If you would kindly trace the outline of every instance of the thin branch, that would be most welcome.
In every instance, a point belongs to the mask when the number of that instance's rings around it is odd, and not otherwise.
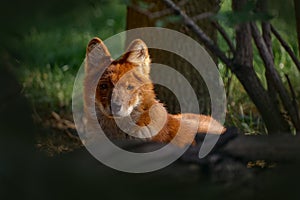
[[[181,16],[183,20],[183,23],[196,34],[201,42],[213,53],[223,62],[228,66],[233,68],[232,65],[232,60],[228,58],[222,50],[216,45],[215,44],[211,38],[209,38],[197,24],[188,16],[171,0],[163,0],[164,3],[173,10],[175,14]]]
[[[271,56],[274,61],[273,45],[272,42],[271,26],[269,21],[263,21],[261,25],[262,27],[262,36],[268,49]],[[266,67],[265,75],[267,83],[268,91],[269,94],[271,99],[275,102],[274,103],[278,105],[278,101],[277,92],[273,82],[273,78],[272,78],[270,73],[269,70],[268,71]],[[265,0],[259,0],[262,11],[263,12],[268,12],[267,7],[268,9],[268,2]]]
[[[290,90],[292,97],[292,101],[294,105],[294,108],[296,112],[298,121],[300,121],[300,117],[298,109],[299,108],[298,105],[296,98],[296,95],[291,82],[289,77],[286,73],[285,76],[287,80]]]
[[[269,22],[262,22],[262,32],[263,32],[262,34],[267,47],[272,58],[274,59],[272,44],[271,28],[271,26]]]
[[[202,13],[196,16],[192,17],[193,20],[196,21],[202,20],[208,18],[209,18],[215,15],[214,13],[210,12],[204,12],[206,13]]]
[[[294,125],[298,132],[300,129],[300,123],[298,120],[297,114],[293,107],[293,105],[287,91],[286,90],[282,83],[277,71],[276,71],[274,62],[270,53],[260,33],[258,28],[255,23],[252,22],[251,25],[252,35],[256,45],[262,58],[266,68],[269,70],[270,74],[273,79],[273,82],[279,94],[283,104],[285,108],[291,117],[292,121]]]
[[[226,68],[226,77],[228,78],[226,82],[226,89],[227,87],[226,95],[227,101],[230,102],[231,100],[231,90],[230,90],[232,82],[233,75],[231,73],[229,76],[229,70],[230,69]]]
[[[219,32],[222,36],[228,45],[230,50],[233,54],[235,53],[235,49],[234,45],[231,40],[229,36],[225,30],[217,21],[214,21],[212,22],[215,27]]]
[[[164,16],[170,15],[172,12],[172,10],[170,9],[165,9],[165,10],[154,12],[149,16],[151,19],[155,19],[160,18]]]
[[[297,67],[300,72],[300,61],[299,61],[294,53],[290,47],[284,40],[279,33],[274,27],[274,26],[271,25],[271,30],[272,32],[284,48],[288,53]]]
[[[299,56],[300,54],[300,4],[299,0],[294,0],[294,4],[295,12],[296,21],[297,27],[296,25],[297,30],[298,44]]]
[[[230,38],[226,31],[225,30],[217,21],[213,21],[212,23],[216,29],[217,29],[228,45],[230,50],[233,54],[235,53],[235,49],[233,43],[232,43]],[[204,12],[206,13],[202,13],[194,17],[192,17],[192,20],[195,21],[202,20],[208,18],[209,18],[215,15],[214,13],[210,12]]]

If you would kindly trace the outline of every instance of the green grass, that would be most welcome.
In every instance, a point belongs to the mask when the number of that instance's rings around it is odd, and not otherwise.
[[[29,99],[36,110],[41,111],[45,110],[45,112],[54,111],[64,108],[68,110],[70,109],[73,86],[74,78],[75,78],[73,73],[70,73],[70,67],[67,65],[60,67],[56,65],[51,67],[49,64],[41,68],[29,69],[24,69],[22,72],[21,81],[23,84],[23,91],[25,96]]]
[[[39,113],[47,115],[53,111],[60,113],[63,112],[71,114],[71,101],[73,85],[76,74],[84,59],[86,46],[90,39],[96,36],[105,39],[125,29],[126,11],[126,5],[118,0],[109,1],[103,0],[98,1],[86,1],[86,3],[76,4],[72,6],[71,4],[65,5],[57,11],[51,10],[61,4],[60,1],[54,1],[49,3],[48,8],[41,7],[29,16],[32,23],[28,23],[29,19],[27,20],[28,26],[26,30],[12,38],[8,48],[16,56],[20,66],[15,71],[23,87],[23,94],[28,98],[32,105]]]

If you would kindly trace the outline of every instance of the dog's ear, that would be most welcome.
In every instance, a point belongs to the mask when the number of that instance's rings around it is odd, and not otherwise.
[[[142,40],[138,39],[137,39],[133,41],[132,41],[127,50],[125,56],[126,54],[126,59],[127,61],[136,65],[139,67],[140,67],[142,73],[147,74],[151,73],[150,72],[150,60],[147,46],[146,45]]]
[[[93,69],[93,68],[97,67],[97,68],[107,64],[111,62],[111,56],[106,46],[102,41],[100,38],[94,37],[88,44],[86,50],[86,61],[85,70]]]

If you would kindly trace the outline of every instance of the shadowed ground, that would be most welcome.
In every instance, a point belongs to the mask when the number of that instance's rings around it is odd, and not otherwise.
[[[36,129],[31,119],[31,110],[26,100],[21,94],[21,89],[14,77],[6,67],[0,67],[0,83],[2,87],[0,95],[0,199],[88,199],[92,198],[105,199],[181,199],[254,199],[260,199],[299,198],[300,194],[297,190],[299,173],[298,165],[279,165],[272,169],[260,170],[245,168],[246,164],[236,163],[234,159],[218,153],[212,155],[204,162],[197,163],[192,159],[193,163],[188,164],[189,155],[184,156],[182,160],[177,162],[162,170],[156,172],[144,174],[129,174],[116,171],[103,165],[95,159],[83,148],[73,152],[51,157],[46,156],[35,148],[35,133]]]

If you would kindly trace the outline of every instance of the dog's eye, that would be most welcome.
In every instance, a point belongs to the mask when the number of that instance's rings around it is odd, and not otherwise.
[[[100,89],[107,89],[108,88],[108,84],[104,83],[103,83],[101,84],[100,85]]]
[[[133,87],[135,86],[129,85],[127,86],[127,90],[131,90],[135,88]]]

